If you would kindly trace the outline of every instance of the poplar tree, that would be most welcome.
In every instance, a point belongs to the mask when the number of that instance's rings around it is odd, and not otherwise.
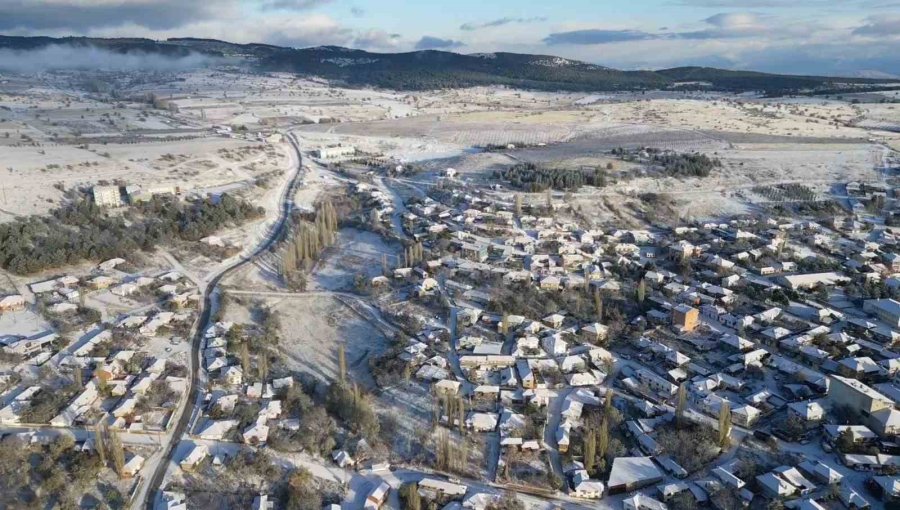
[[[242,371],[245,377],[249,376],[250,372],[250,359],[249,346],[247,340],[242,340],[240,350],[241,361],[241,365]]]
[[[596,459],[597,437],[592,427],[587,427],[584,433],[584,468],[593,475]]]
[[[115,471],[121,479],[124,475],[125,457],[124,448],[117,432],[110,428],[107,432],[109,437],[109,452]]]
[[[687,407],[687,399],[686,384],[682,383],[678,388],[676,413],[676,425],[680,427],[684,426],[684,417]]]
[[[339,347],[338,356],[340,375],[340,380],[342,384],[346,383],[347,368],[345,347],[342,343]]]
[[[726,448],[730,441],[730,435],[732,426],[730,405],[727,401],[723,401],[720,408],[719,419],[719,444],[721,448]]]
[[[95,449],[102,465],[106,465],[107,460],[106,453],[106,444],[104,430],[104,423],[101,421],[96,425],[95,430]]]
[[[609,450],[610,440],[608,425],[608,417],[604,417],[601,422],[599,430],[597,431],[596,442],[596,450],[599,457],[599,466],[601,470],[605,470],[607,462],[606,458]]]

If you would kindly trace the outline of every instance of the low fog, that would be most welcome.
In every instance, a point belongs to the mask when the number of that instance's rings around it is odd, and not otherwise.
[[[64,45],[52,45],[40,49],[28,50],[0,49],[0,70],[9,72],[24,73],[58,70],[153,71],[182,71],[222,63],[220,59],[193,52],[185,56],[166,56],[161,54],[138,52],[120,53],[96,47],[79,47]]]

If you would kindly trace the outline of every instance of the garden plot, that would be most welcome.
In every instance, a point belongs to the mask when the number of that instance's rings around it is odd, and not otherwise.
[[[327,251],[324,259],[319,262],[309,278],[309,290],[353,290],[357,276],[362,276],[366,282],[382,274],[382,261],[385,256],[390,267],[396,266],[400,247],[388,243],[379,235],[371,232],[348,228],[339,230],[338,240],[333,248]]]
[[[382,353],[388,346],[388,341],[380,331],[339,300],[326,295],[311,294],[277,300],[273,299],[267,301],[273,312],[279,315],[281,327],[280,336],[281,363],[287,370],[310,375],[325,382],[339,379],[339,346],[344,345],[349,374],[353,380],[371,387],[374,383],[368,368],[368,359]]]

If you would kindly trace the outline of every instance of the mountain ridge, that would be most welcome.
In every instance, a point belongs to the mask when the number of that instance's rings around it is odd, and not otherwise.
[[[875,78],[790,75],[695,66],[687,66],[655,70],[621,70],[558,56],[500,52],[465,54],[439,50],[421,50],[397,53],[381,53],[337,46],[294,48],[261,43],[240,44],[214,39],[185,37],[160,40],[141,38],[114,38],[19,36],[0,35],[0,49],[30,51],[57,45],[79,48],[92,47],[125,54],[152,53],[170,57],[180,57],[196,53],[212,57],[233,59],[258,71],[285,72],[321,77],[354,86],[372,86],[402,90],[418,90],[486,85],[503,85],[531,89],[593,92],[614,91],[641,91],[661,89],[700,89],[740,92],[754,91],[772,95],[900,88],[896,79]]]

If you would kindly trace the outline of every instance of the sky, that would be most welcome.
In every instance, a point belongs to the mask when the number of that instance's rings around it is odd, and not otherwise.
[[[900,76],[900,0],[454,0],[0,0],[0,35],[26,35],[165,38],[172,37],[207,37],[242,43],[257,42],[296,47],[338,45],[380,52],[391,52],[436,49],[467,53],[503,51],[555,55],[621,69],[650,69],[694,65],[797,74],[823,74],[857,76]]]

